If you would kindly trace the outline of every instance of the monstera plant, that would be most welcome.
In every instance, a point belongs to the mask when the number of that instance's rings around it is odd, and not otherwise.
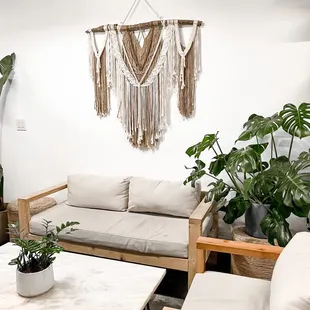
[[[266,213],[259,220],[260,229],[268,238],[269,243],[274,244],[276,240],[280,246],[284,246],[288,243],[292,236],[287,219],[291,214],[301,217],[307,217],[310,209],[310,149],[302,151],[297,158],[293,159],[292,155],[295,139],[302,139],[310,136],[310,103],[303,103],[297,107],[292,104],[286,104],[281,111],[269,117],[253,114],[244,125],[244,130],[236,141],[250,141],[247,146],[240,148],[233,147],[227,154],[223,152],[219,142],[218,133],[205,135],[202,141],[188,148],[186,154],[195,158],[195,166],[187,169],[192,169],[191,173],[184,183],[190,182],[194,183],[203,176],[209,176],[215,180],[209,184],[209,190],[206,196],[207,201],[215,200],[221,210],[225,211],[224,221],[230,224],[245,213],[249,212],[253,206],[258,205],[266,209]],[[280,154],[277,146],[275,133],[280,130],[285,131],[290,139],[290,145],[284,154]],[[206,169],[206,163],[201,160],[201,154],[207,150],[212,150],[215,155]],[[226,199],[230,192],[233,196],[227,203]],[[224,179],[219,177],[223,172],[228,176]]]

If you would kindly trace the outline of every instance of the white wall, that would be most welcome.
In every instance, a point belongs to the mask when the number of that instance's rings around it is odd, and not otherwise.
[[[309,19],[310,7],[305,0],[156,0],[150,1],[165,18],[199,19],[205,22],[202,32],[204,71],[199,82],[197,92],[197,114],[192,120],[184,121],[177,112],[176,102],[172,102],[172,125],[158,151],[143,152],[130,146],[116,117],[115,104],[111,116],[100,120],[93,109],[93,94],[88,72],[88,53],[87,38],[83,31],[94,26],[121,21],[129,9],[132,1],[118,0],[52,0],[0,0],[0,56],[15,51],[17,58],[15,78],[7,98],[3,124],[2,160],[5,171],[5,193],[7,201],[65,180],[67,174],[78,172],[96,172],[108,175],[137,175],[175,180],[184,178],[188,175],[182,165],[191,163],[184,153],[188,146],[198,141],[206,133],[219,131],[224,149],[229,150],[240,131],[242,124],[251,113],[271,114],[288,102],[298,103],[310,100],[310,30]],[[130,22],[138,22],[155,18],[147,6],[141,3]],[[16,121],[19,117],[26,119],[27,132],[16,132]]]

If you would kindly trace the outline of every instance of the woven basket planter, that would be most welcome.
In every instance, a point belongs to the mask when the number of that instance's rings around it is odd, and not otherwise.
[[[237,255],[231,255],[231,271],[233,274],[255,278],[264,279],[270,280],[272,275],[273,270],[275,263],[275,261],[267,259],[261,258],[257,258],[245,256]],[[269,244],[267,239],[258,239],[250,236],[246,234],[244,230],[246,228],[243,226],[237,226],[233,228],[232,237],[234,241],[239,241],[251,243],[268,245]]]
[[[30,215],[32,216],[50,208],[56,205],[57,203],[55,199],[51,197],[44,197],[30,203]],[[8,212],[8,223],[11,224],[16,224],[19,220],[18,215],[18,211],[17,200],[9,203],[7,208]],[[16,236],[11,235],[10,238],[14,237]]]

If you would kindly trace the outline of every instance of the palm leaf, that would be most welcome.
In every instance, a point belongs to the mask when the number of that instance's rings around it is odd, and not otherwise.
[[[305,137],[310,136],[310,103],[302,103],[298,108],[292,104],[286,104],[280,114],[283,119],[283,123],[282,125],[283,129],[291,135],[300,138],[300,139]]]

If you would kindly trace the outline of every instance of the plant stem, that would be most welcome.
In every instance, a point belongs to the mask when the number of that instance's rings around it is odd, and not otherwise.
[[[272,141],[272,143],[274,147],[276,158],[278,158],[278,154],[275,141],[273,133],[271,133]]]
[[[263,171],[262,163],[261,156],[260,154],[259,156],[259,160],[260,170]],[[259,145],[259,143],[257,135],[256,136],[257,145]]]
[[[216,142],[216,143],[218,147],[221,154],[223,154],[223,152],[217,139]]]
[[[217,156],[218,156],[218,154],[214,147],[212,145],[212,149]]]
[[[236,173],[234,177],[242,184],[243,184],[243,181],[239,178],[237,174]]]
[[[289,160],[291,155],[292,149],[292,148],[294,140],[294,136],[292,134],[291,143],[290,141],[290,146],[289,151],[288,158]]]

